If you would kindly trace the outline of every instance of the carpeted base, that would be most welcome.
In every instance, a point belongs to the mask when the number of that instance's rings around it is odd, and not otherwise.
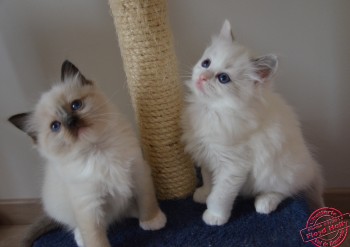
[[[145,231],[140,228],[136,219],[127,219],[110,227],[108,234],[110,242],[113,247],[184,247],[188,246],[195,247],[205,246],[215,247],[236,246],[241,247],[245,246],[250,247],[263,247],[267,246],[272,247],[303,247],[314,246],[311,244],[307,244],[302,241],[299,231],[305,227],[310,212],[309,211],[304,200],[299,198],[295,199],[287,199],[280,205],[277,210],[269,215],[262,215],[255,212],[254,204],[253,200],[246,200],[238,199],[235,204],[231,218],[229,222],[223,226],[215,227],[207,226],[202,220],[202,214],[206,207],[202,205],[195,203],[191,199],[161,202],[161,206],[168,218],[167,226],[163,229],[158,231]],[[72,233],[63,231],[54,231],[43,236],[35,242],[34,247],[76,247]]]

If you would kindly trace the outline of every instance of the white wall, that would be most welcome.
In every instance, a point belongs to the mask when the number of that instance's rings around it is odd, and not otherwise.
[[[209,41],[212,34],[218,31],[224,19],[230,19],[236,39],[261,54],[276,53],[280,56],[280,67],[277,78],[276,87],[296,109],[302,121],[307,139],[315,148],[315,155],[324,168],[327,187],[350,187],[350,154],[348,146],[350,142],[350,116],[348,108],[350,100],[347,96],[350,91],[350,51],[348,45],[350,38],[350,17],[347,12],[350,8],[350,0],[310,0],[306,1],[254,0],[217,1],[205,0],[177,0],[169,2],[170,19],[173,30],[181,75],[188,75],[192,67]],[[98,82],[100,86],[133,122],[133,116],[125,82],[125,78],[112,20],[110,16],[107,1],[95,0],[62,0],[58,1],[38,0],[25,1],[19,0],[2,0],[0,4],[0,181],[0,199],[39,197],[40,193],[42,162],[31,146],[30,140],[7,122],[7,118],[13,114],[31,110],[41,92],[48,89],[51,83],[58,79],[60,66],[64,59],[70,59],[90,78]]]

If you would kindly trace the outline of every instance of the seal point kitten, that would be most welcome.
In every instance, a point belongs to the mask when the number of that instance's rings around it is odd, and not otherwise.
[[[255,197],[255,208],[258,213],[268,214],[275,210],[281,201],[287,197],[295,195],[305,191],[311,208],[317,208],[323,206],[322,192],[322,178],[319,166],[312,157],[306,145],[301,132],[298,119],[292,109],[272,87],[272,79],[277,69],[278,63],[276,55],[268,55],[260,57],[255,57],[243,46],[233,39],[230,23],[226,20],[223,25],[220,34],[214,37],[210,46],[206,48],[201,58],[193,68],[192,77],[186,84],[188,91],[186,102],[182,117],[183,135],[182,139],[185,144],[185,149],[193,158],[201,169],[203,180],[203,186],[197,189],[193,196],[194,201],[207,204],[207,209],[203,215],[203,219],[207,225],[221,225],[226,223],[230,216],[234,201],[238,194]]]
[[[139,142],[130,125],[92,81],[87,79],[71,62],[66,61],[62,64],[61,73],[61,81],[55,85],[47,92],[43,94],[32,112],[18,114],[10,117],[9,121],[29,135],[33,140],[35,146],[41,155],[47,162],[42,190],[42,196],[43,206],[47,216],[53,220],[45,218],[37,226],[48,227],[51,223],[56,226],[61,224],[74,231],[74,235],[78,246],[95,247],[110,247],[106,233],[108,225],[114,221],[127,216],[135,216],[139,218],[141,228],[145,230],[158,230],[166,225],[166,217],[160,209],[154,191],[150,168],[143,158]],[[25,237],[28,247],[41,231],[37,229],[30,232],[30,236]]]

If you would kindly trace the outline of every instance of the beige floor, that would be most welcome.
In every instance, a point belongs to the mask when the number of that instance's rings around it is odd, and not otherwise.
[[[27,227],[27,225],[0,225],[0,247],[20,247],[20,239],[22,238],[25,231]]]

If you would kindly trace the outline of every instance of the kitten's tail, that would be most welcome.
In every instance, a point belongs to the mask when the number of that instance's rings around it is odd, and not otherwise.
[[[37,219],[33,224],[29,226],[21,243],[21,247],[32,247],[35,241],[36,240],[41,236],[49,232],[54,230],[63,228],[63,225],[54,220],[46,215],[43,215],[43,216]]]
[[[325,207],[325,205],[323,197],[323,180],[321,175],[320,173],[316,175],[312,183],[306,191],[305,190],[306,199],[310,208],[312,212],[317,209],[320,208]]]

